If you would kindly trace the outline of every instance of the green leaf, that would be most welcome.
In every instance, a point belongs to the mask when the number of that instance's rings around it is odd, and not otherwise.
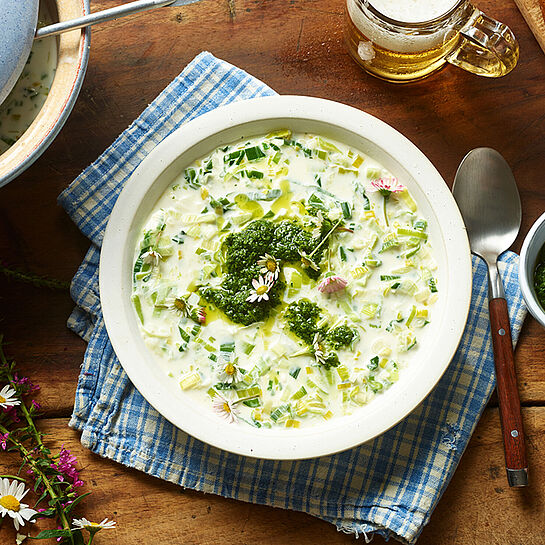
[[[36,492],[42,481],[42,477],[40,476],[36,481],[33,488],[34,492]]]
[[[70,537],[72,531],[65,529],[54,529],[52,530],[45,530],[41,532],[35,537],[28,537],[31,539],[48,539],[62,537]]]
[[[83,494],[78,497],[70,504],[65,508],[65,513],[69,513],[80,501],[92,493],[90,492]]]
[[[39,497],[34,506],[36,508],[40,502],[41,502],[45,499],[48,494],[48,492],[49,491],[45,490],[40,497]]]

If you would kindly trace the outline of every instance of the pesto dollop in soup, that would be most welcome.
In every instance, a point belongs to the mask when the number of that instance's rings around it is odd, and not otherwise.
[[[405,372],[410,372],[410,359],[416,354],[439,289],[435,262],[428,238],[428,225],[407,189],[370,157],[341,143],[315,135],[280,130],[266,136],[244,140],[217,149],[187,167],[159,200],[141,232],[134,255],[133,302],[144,341],[167,376],[198,403],[204,403],[229,422],[258,427],[298,427],[349,414],[389,388]]]
[[[545,309],[545,247],[541,249],[538,260],[535,270],[534,275],[534,287],[538,300],[543,308]]]

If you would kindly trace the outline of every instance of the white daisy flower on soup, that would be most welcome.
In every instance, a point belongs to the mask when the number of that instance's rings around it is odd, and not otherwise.
[[[261,267],[260,272],[263,275],[274,280],[278,279],[280,268],[280,261],[274,257],[267,253],[263,256],[260,256],[260,258],[257,262],[257,265]]]
[[[306,253],[303,251],[300,252],[301,262],[302,269],[311,268],[316,271],[319,271],[320,269],[319,265],[314,262],[311,255]]]
[[[268,301],[269,297],[268,293],[272,287],[273,283],[270,277],[259,276],[259,279],[253,279],[252,282],[253,289],[250,294],[246,300],[249,302],[260,302],[263,300]]]
[[[323,336],[319,333],[315,333],[312,344],[313,354],[316,361],[321,364],[325,364],[325,348],[323,344]]]
[[[313,228],[312,233],[311,232],[313,238],[320,238],[323,224],[325,218],[324,217],[322,211],[319,211],[314,219],[314,223],[315,227]]]
[[[38,513],[33,509],[29,508],[27,504],[21,503],[21,501],[28,492],[25,488],[24,482],[18,483],[14,480],[10,482],[7,478],[0,479],[0,514],[4,517],[7,515],[13,519],[15,530],[17,530]]]
[[[152,264],[152,266],[157,266],[162,258],[162,255],[156,250],[152,248],[146,252],[142,255],[143,262],[146,263]]]
[[[405,186],[398,182],[397,178],[392,178],[390,179],[381,179],[373,180],[369,189],[371,192],[376,191],[385,197],[389,197],[391,193],[397,193],[401,192],[405,190]]]
[[[7,408],[15,406],[20,404],[20,400],[17,399],[17,395],[15,390],[8,385],[5,385],[0,392],[0,408]]]
[[[346,280],[341,277],[337,275],[331,275],[322,280],[318,285],[317,288],[321,293],[328,294],[334,293],[345,289],[348,284]]]
[[[110,521],[106,518],[100,523],[91,522],[85,518],[79,519],[73,519],[73,530],[77,530],[84,529],[88,531],[93,534],[103,529],[115,529],[116,525],[116,521]]]
[[[167,298],[166,303],[167,308],[173,312],[179,315],[187,317],[190,311],[189,306],[185,298],[180,296],[171,297]]]
[[[218,394],[214,397],[213,404],[213,410],[219,415],[226,419],[229,423],[233,423],[237,421],[237,413],[235,405],[233,401],[230,401]]]
[[[219,369],[218,377],[220,382],[227,383],[232,383],[237,382],[240,374],[240,372],[236,364],[232,361],[228,361],[223,363]]]

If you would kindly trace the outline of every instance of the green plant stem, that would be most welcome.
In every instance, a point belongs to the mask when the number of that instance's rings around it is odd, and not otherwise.
[[[14,475],[0,475],[0,478],[6,478],[16,480],[22,482],[26,484],[26,480],[24,478]]]
[[[42,480],[42,482],[55,506],[57,517],[62,524],[63,528],[70,531],[70,526],[63,510],[59,503],[59,499],[48,478],[42,471],[32,456],[23,444],[12,436],[14,435],[8,431],[1,423],[0,425],[0,432],[9,434],[8,439],[19,451],[24,462],[28,464],[32,469],[35,475],[39,476]],[[70,539],[73,545],[74,545],[74,541],[72,533],[70,533]]]
[[[389,227],[389,223],[386,209],[387,203],[389,199],[389,196],[385,196],[384,194],[383,199],[383,210],[385,222],[387,227]]]
[[[45,448],[42,441],[42,435],[37,429],[24,401],[21,400],[20,408],[31,431],[37,443],[40,450],[43,451]],[[0,337],[0,363],[4,366],[9,369],[9,365],[2,346]],[[15,386],[14,378],[11,372],[7,370],[7,376],[10,383]]]
[[[0,273],[13,280],[34,285],[36,287],[43,287],[51,289],[64,290],[68,290],[70,287],[70,283],[65,281],[45,277],[22,271],[10,268],[0,262]]]
[[[311,258],[330,236],[340,224],[343,220],[343,218],[341,218],[335,223],[331,229],[322,240],[314,249],[309,255],[308,257]]]

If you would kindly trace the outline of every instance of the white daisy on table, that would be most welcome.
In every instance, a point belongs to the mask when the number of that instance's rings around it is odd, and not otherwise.
[[[223,383],[232,383],[237,382],[240,374],[239,368],[233,361],[228,361],[223,363],[219,370],[218,379]]]
[[[24,482],[18,483],[14,480],[10,482],[7,478],[0,479],[0,514],[4,517],[7,515],[13,519],[15,530],[17,530],[38,513],[33,509],[29,508],[27,504],[21,503],[21,501],[28,492],[25,488]]]
[[[234,402],[229,400],[218,394],[214,397],[213,404],[213,408],[216,413],[226,419],[229,423],[233,423],[238,420],[236,408]]]
[[[259,279],[253,279],[252,282],[253,289],[249,295],[246,300],[249,302],[261,302],[262,300],[269,301],[269,296],[268,294],[274,283],[270,277],[259,276]]]
[[[162,258],[162,255],[155,249],[152,248],[146,252],[142,255],[143,262],[146,263],[152,264],[153,266],[157,266]]]
[[[315,333],[312,344],[313,354],[316,361],[321,364],[325,364],[325,348],[323,344],[323,336],[319,333]]]
[[[261,267],[260,272],[261,274],[274,280],[278,279],[280,268],[280,261],[267,253],[263,256],[260,256],[260,258],[257,262],[257,265]]]
[[[73,519],[73,530],[79,530],[84,529],[88,531],[93,534],[103,529],[115,529],[116,525],[116,521],[109,521],[106,517],[102,522],[98,523],[92,522],[84,518],[79,519]]]
[[[12,407],[20,404],[20,400],[17,399],[16,395],[16,391],[8,385],[5,385],[0,392],[0,408],[7,408]]]

